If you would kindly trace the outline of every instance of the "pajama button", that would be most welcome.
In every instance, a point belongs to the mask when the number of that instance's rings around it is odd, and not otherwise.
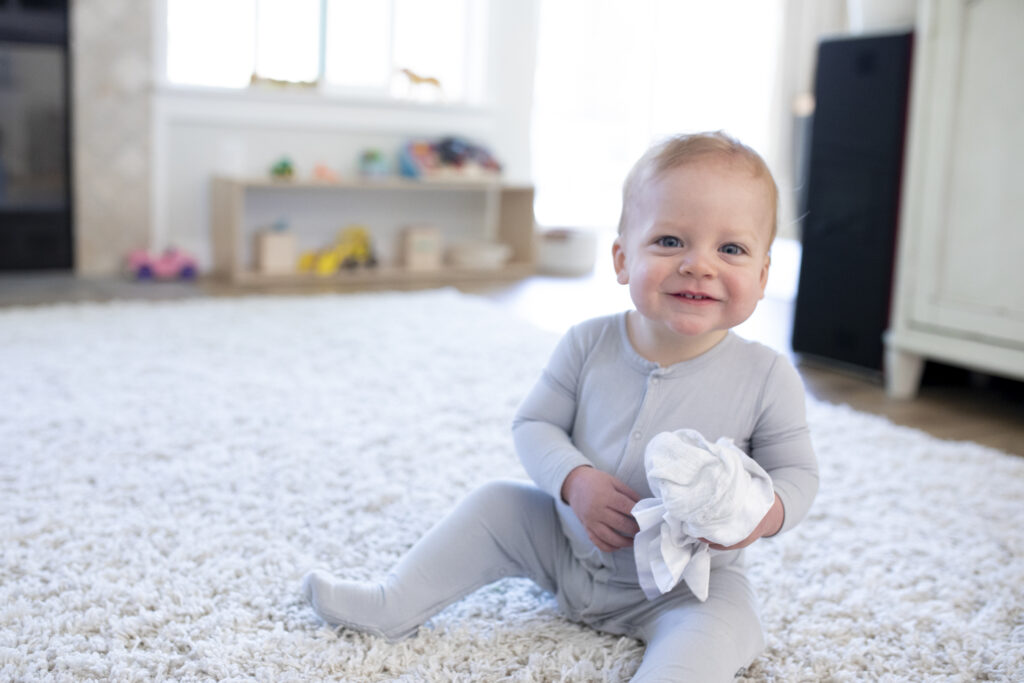
[[[641,432],[637,431],[633,433],[632,438],[635,440],[640,440],[641,438]]]

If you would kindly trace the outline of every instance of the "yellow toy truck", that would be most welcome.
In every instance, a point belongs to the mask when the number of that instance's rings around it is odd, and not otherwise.
[[[335,243],[324,249],[317,251],[308,251],[302,254],[299,264],[299,272],[312,272],[321,276],[329,276],[343,269],[353,269],[360,266],[375,267],[377,262],[368,230],[364,226],[352,225],[341,229],[338,234]]]

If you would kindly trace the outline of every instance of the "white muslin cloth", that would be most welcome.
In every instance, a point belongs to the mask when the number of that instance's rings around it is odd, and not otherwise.
[[[774,503],[774,492],[770,476],[752,459],[725,437],[712,444],[694,429],[658,433],[649,443],[645,452],[646,473],[654,497],[641,500],[631,509],[640,529],[634,538],[634,551],[640,586],[649,600],[671,590],[683,579],[698,599],[703,601],[707,599],[710,570],[711,548],[700,537],[725,546],[736,544],[749,536]]]

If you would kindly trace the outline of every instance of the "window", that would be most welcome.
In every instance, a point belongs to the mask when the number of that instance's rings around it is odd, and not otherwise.
[[[237,0],[167,0],[167,81],[174,84],[244,89],[254,82],[303,84],[325,92],[419,100],[478,104],[484,101],[483,72],[478,65],[485,63],[488,0]]]

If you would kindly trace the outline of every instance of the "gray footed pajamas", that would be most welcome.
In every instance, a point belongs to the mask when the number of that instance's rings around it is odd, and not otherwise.
[[[647,442],[659,432],[694,428],[712,442],[725,435],[769,472],[785,510],[784,532],[803,519],[818,488],[817,466],[805,421],[803,386],[788,360],[770,349],[732,334],[700,357],[664,368],[638,355],[627,338],[624,313],[587,321],[571,329],[558,345],[539,382],[521,405],[512,426],[516,448],[523,465],[538,486],[520,482],[492,482],[472,493],[413,546],[379,585],[316,578],[307,590],[317,612],[328,621],[379,634],[393,640],[408,636],[437,611],[484,585],[507,576],[527,577],[554,594],[565,616],[608,633],[630,635],[646,642],[646,651],[634,681],[728,681],[764,649],[756,598],[743,569],[743,551],[722,552],[713,556],[708,599],[701,603],[683,583],[654,600],[647,600],[639,586],[632,547],[606,554],[594,546],[571,508],[560,499],[561,484],[572,469],[587,464],[613,474],[643,497],[651,496],[642,459]]]

